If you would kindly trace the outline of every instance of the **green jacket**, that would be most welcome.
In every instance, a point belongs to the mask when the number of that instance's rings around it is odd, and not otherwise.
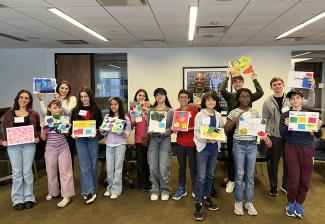
[[[229,78],[230,77],[226,77],[224,81],[221,83],[220,87],[220,91],[223,97],[226,101],[228,106],[227,111],[227,113],[228,115],[230,111],[236,108],[237,104],[236,96],[236,92],[229,92],[226,90]],[[264,95],[264,92],[259,82],[258,82],[257,79],[253,80],[254,86],[256,90],[256,92],[252,94],[252,97],[251,102],[257,101],[259,99]],[[250,106],[252,106],[251,104]]]

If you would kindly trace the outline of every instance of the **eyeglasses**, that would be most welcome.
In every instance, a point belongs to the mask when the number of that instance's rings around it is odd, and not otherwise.
[[[189,97],[185,96],[187,97],[180,97],[177,99],[184,100],[189,99]]]
[[[158,92],[155,96],[155,97],[164,96],[166,95],[159,93]]]

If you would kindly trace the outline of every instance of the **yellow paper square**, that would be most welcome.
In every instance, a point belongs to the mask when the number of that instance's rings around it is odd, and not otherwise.
[[[180,126],[178,122],[176,124],[175,122],[173,126],[175,127],[179,127]]]
[[[298,123],[306,123],[306,117],[298,117]]]
[[[182,124],[182,129],[186,129],[187,128],[187,124],[185,123]]]

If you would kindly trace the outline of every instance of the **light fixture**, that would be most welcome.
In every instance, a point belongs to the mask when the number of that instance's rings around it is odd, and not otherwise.
[[[198,7],[199,6],[192,6],[191,5],[190,10],[189,27],[188,40],[192,41],[194,37],[195,30],[197,17]]]
[[[292,58],[298,57],[301,56],[312,53],[310,52],[304,52],[306,53],[296,54],[298,55],[293,55]]]
[[[55,8],[48,8],[48,12],[49,11],[65,20],[69,22],[83,30],[100,39],[104,41],[108,41],[108,39],[107,39],[93,30],[84,25],[66,14],[59,10]]]
[[[325,17],[325,12],[322,12],[322,13],[304,22],[284,33],[275,38],[277,40],[278,40],[291,34],[295,32],[312,23],[315,22],[320,19],[324,17]]]

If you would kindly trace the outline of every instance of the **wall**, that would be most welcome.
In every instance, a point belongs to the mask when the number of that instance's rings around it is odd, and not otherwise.
[[[279,76],[286,80],[287,73],[290,68],[290,62],[291,50],[305,50],[325,49],[325,46],[291,46],[271,47],[267,46],[263,47],[233,47],[211,48],[174,48],[152,49],[114,49],[102,48],[82,49],[0,49],[0,75],[1,79],[0,88],[0,107],[11,106],[16,93],[23,88],[32,90],[32,78],[36,76],[50,77],[54,77],[55,70],[54,53],[105,53],[124,52],[128,53],[129,99],[133,98],[135,91],[139,88],[146,88],[152,101],[153,99],[152,93],[156,87],[165,87],[173,107],[178,107],[177,94],[183,85],[182,67],[199,66],[225,66],[230,59],[238,58],[242,55],[248,55],[252,57],[253,67],[257,74],[262,86],[265,91],[265,96],[254,105],[260,112],[264,99],[272,93],[269,87],[269,81],[274,76]],[[250,77],[245,77],[245,85],[251,89],[253,86]],[[36,102],[34,107],[39,108]]]

